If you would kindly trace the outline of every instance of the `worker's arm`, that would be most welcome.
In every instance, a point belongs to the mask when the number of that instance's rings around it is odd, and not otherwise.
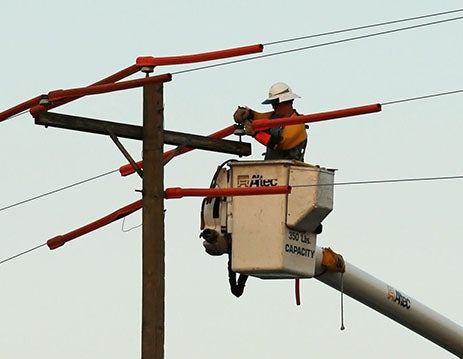
[[[243,125],[246,133],[247,134],[255,138],[259,142],[266,146],[273,148],[275,148],[281,139],[281,137],[277,136],[273,136],[269,133],[264,131],[254,131],[252,124],[252,120],[257,119],[269,119],[273,112],[261,113],[255,111],[248,107],[240,107],[234,112],[234,119],[237,124]]]
[[[253,129],[252,122],[255,119],[266,119],[270,118],[273,112],[262,113],[255,111],[248,107],[238,107],[234,114],[234,118],[235,122],[244,126],[246,134],[247,134],[253,137],[259,142],[265,146],[275,149],[279,147],[280,143],[285,140],[282,136],[278,136],[274,135],[267,131],[256,131]],[[296,133],[296,136],[291,135],[293,134],[289,130],[288,135],[287,142],[292,143],[291,138],[295,137],[299,137],[300,133]],[[293,147],[301,142],[301,140],[293,146]]]

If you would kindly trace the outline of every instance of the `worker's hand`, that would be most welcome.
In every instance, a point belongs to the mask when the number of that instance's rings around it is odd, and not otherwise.
[[[236,123],[240,124],[247,120],[252,120],[254,116],[254,111],[251,109],[247,107],[243,107],[239,106],[237,110],[235,112],[233,116]]]
[[[252,121],[249,120],[245,120],[244,122],[244,126],[245,132],[247,135],[253,136],[257,133],[256,132],[253,127]]]

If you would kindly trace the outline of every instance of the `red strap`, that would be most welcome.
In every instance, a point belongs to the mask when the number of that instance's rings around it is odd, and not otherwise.
[[[295,289],[296,305],[300,306],[300,280],[301,279],[297,278],[295,280]]]

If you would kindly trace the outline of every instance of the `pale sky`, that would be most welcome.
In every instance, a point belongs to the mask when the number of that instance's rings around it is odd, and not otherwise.
[[[135,2],[93,1],[7,1],[2,1],[1,111],[50,90],[84,87],[134,63],[138,56],[164,56],[189,54],[262,43],[462,8],[461,1],[271,1],[139,1]],[[237,300],[227,288],[226,256],[215,258],[205,254],[199,236],[200,198],[166,200],[166,309],[165,358],[271,358],[335,356],[346,358],[452,358],[450,353],[360,303],[345,296],[345,331],[340,332],[340,293],[313,279],[301,281],[301,306],[295,306],[294,281],[249,279],[244,295]],[[301,98],[294,103],[299,112],[307,114],[463,89],[463,20],[177,75],[165,87],[165,129],[205,135],[233,124],[232,113],[239,104],[268,111],[262,103],[272,82],[286,81]],[[46,246],[0,265],[0,358],[140,358],[141,308],[141,228],[124,231],[141,223],[140,211],[126,219],[112,224],[51,251]],[[345,186],[335,186],[334,210],[325,221],[318,243],[342,254],[346,260],[458,323],[463,324],[460,254],[463,250],[462,180]],[[382,113],[311,124],[306,162],[337,169],[335,182],[463,175],[461,129],[462,93],[385,106]],[[36,126],[29,113],[0,123],[0,162],[2,167],[1,208],[118,168],[127,162],[108,137]],[[116,173],[67,190],[0,211],[0,260],[46,242],[50,238],[78,228],[138,199],[142,181],[135,175],[123,177]],[[141,89],[84,98],[54,110],[64,113],[141,125],[142,105]],[[217,165],[234,156],[196,150],[173,160],[165,169],[165,187],[207,187]],[[266,54],[462,15],[457,13],[437,18],[265,47]],[[141,142],[122,140],[136,161],[141,159]],[[260,159],[264,148],[249,138],[253,145],[252,159]],[[201,66],[159,68],[157,74]]]

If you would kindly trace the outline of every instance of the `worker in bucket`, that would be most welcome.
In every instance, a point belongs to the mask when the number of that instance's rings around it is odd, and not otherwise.
[[[274,111],[263,113],[257,112],[248,107],[238,107],[234,114],[234,120],[239,126],[243,126],[246,134],[252,136],[259,142],[266,146],[265,160],[286,159],[292,159],[304,161],[304,155],[307,142],[306,124],[300,124],[276,127],[263,131],[255,131],[252,124],[253,119],[270,119],[291,117],[299,115],[293,107],[293,100],[301,97],[294,93],[286,83],[281,82],[277,82],[270,87],[268,97],[261,104],[271,104]]]

